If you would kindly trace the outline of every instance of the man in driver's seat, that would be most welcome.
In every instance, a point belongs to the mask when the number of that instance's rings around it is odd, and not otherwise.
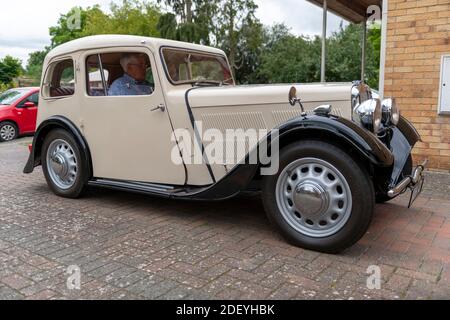
[[[148,67],[149,67],[147,58],[145,54],[133,53],[126,53],[121,56],[120,63],[124,71],[124,75],[113,82],[108,91],[108,96],[117,96],[140,95],[149,95],[153,93],[153,89],[150,84],[146,81],[147,71]]]

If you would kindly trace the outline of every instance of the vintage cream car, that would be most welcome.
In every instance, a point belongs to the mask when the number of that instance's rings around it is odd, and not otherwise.
[[[45,59],[38,117],[38,127],[24,173],[31,173],[35,167],[41,165],[49,187],[59,196],[78,198],[88,186],[98,186],[176,199],[223,200],[247,190],[260,191],[266,212],[271,221],[291,243],[302,247],[325,252],[338,252],[357,242],[365,233],[371,221],[375,203],[387,201],[410,189],[412,202],[422,189],[424,164],[413,168],[411,150],[420,137],[412,125],[400,115],[394,99],[381,100],[363,83],[236,86],[225,52],[214,48],[153,38],[111,35],[89,37],[70,42],[53,49]],[[145,80],[130,76],[144,70]]]

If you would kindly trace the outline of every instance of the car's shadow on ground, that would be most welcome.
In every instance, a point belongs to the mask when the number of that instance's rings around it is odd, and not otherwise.
[[[119,207],[125,205],[131,205],[141,212],[162,212],[169,217],[184,217],[192,219],[196,217],[204,220],[209,224],[218,224],[225,222],[237,225],[248,223],[252,226],[269,230],[271,229],[268,218],[266,216],[262,202],[261,195],[259,192],[244,192],[233,198],[220,201],[194,201],[173,199],[169,199],[155,196],[126,192],[94,187],[90,187],[81,200],[94,201],[100,205],[104,205],[108,207]]]
[[[96,187],[89,187],[86,193],[79,199],[75,200],[67,199],[62,200],[67,206],[95,208],[92,212],[102,215],[102,210],[110,217],[125,211],[131,214],[136,215],[146,224],[161,219],[166,219],[177,224],[185,224],[199,222],[203,225],[221,230],[234,227],[239,232],[251,234],[260,239],[264,239],[265,242],[282,247],[290,246],[270,223],[265,213],[260,192],[245,192],[232,199],[220,201],[191,201],[170,199],[128,192],[119,191]],[[365,244],[373,243],[389,224],[407,211],[402,202],[397,200],[395,203],[376,204],[372,223],[363,240]],[[354,246],[341,253],[349,258],[356,257],[361,254],[360,246]],[[32,188],[38,189],[51,197],[55,197],[44,182]],[[412,211],[418,213],[417,209]]]

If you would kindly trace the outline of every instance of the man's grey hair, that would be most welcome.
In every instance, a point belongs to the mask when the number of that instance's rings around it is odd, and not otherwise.
[[[124,71],[126,71],[129,63],[130,63],[137,60],[138,58],[145,57],[145,55],[140,53],[125,53],[121,55],[120,63]]]

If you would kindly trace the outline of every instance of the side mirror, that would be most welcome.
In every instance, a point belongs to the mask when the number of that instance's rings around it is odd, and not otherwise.
[[[291,88],[289,92],[289,104],[290,102],[291,106],[294,106],[297,102],[298,100],[297,95],[297,91],[295,87],[294,86],[292,87]]]
[[[297,97],[297,89],[293,86],[292,86],[289,92],[289,104],[290,102],[291,106],[295,106],[296,103],[299,103],[302,112],[302,116],[306,116],[307,115],[304,109],[303,105],[301,101],[302,100]]]
[[[25,108],[29,108],[36,107],[35,103],[34,103],[30,101],[26,102],[23,104],[24,109]]]

